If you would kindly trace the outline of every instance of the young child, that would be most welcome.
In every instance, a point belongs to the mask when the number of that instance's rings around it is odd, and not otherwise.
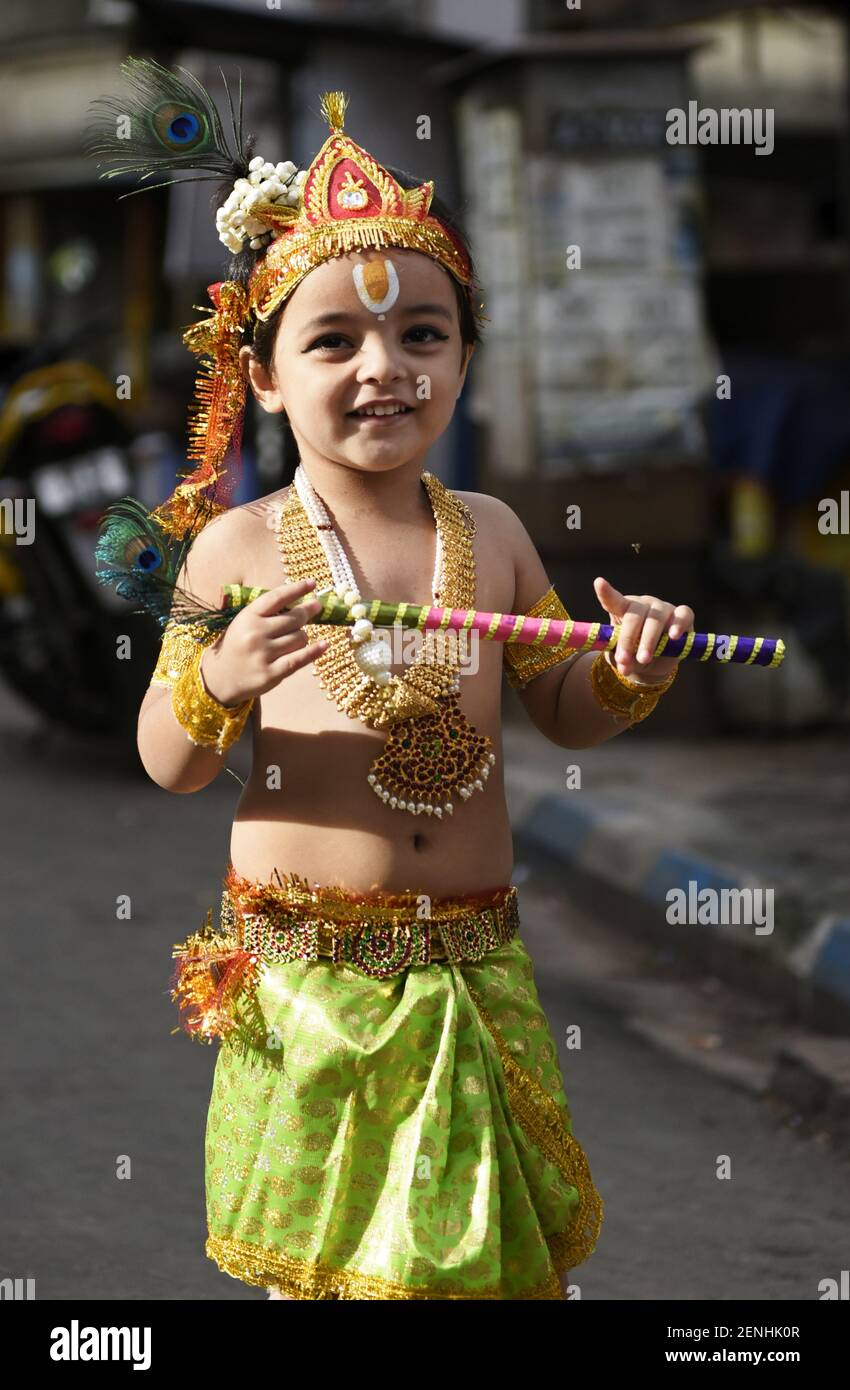
[[[220,633],[170,623],[138,723],[138,749],[150,778],[174,793],[197,792],[221,774],[226,751],[250,720],[254,762],[235,814],[217,936],[210,925],[181,945],[175,992],[195,1037],[220,1039],[206,1133],[207,1252],[222,1271],[284,1299],[565,1299],[571,1270],[593,1251],[603,1208],[572,1123],[557,1053],[521,936],[501,757],[500,710],[503,668],[537,730],[559,748],[593,747],[646,716],[676,675],[676,659],[646,660],[663,634],[691,630],[693,611],[649,596],[622,595],[601,576],[594,585],[603,609],[623,627],[614,663],[604,655],[483,640],[468,669],[429,632],[417,653],[381,645],[362,616],[356,628],[311,624],[321,606],[311,590],[509,613],[567,617],[524,525],[494,496],[451,491],[425,469],[429,449],[450,423],[478,337],[470,249],[431,187],[380,165],[342,132],[342,94],[325,94],[331,135],[300,182],[299,218],[239,253],[212,328],[234,337],[224,313],[244,294],[255,312],[242,320],[238,368],[264,411],[286,414],[301,459],[292,483],[253,503],[220,511],[196,537],[178,582],[201,600],[217,607],[224,582],[265,589]],[[219,225],[233,250],[245,233],[231,202]]]

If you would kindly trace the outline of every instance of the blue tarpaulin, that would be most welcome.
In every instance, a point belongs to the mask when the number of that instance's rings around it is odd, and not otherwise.
[[[777,501],[793,506],[824,494],[837,471],[850,464],[850,358],[813,362],[760,356],[726,355],[723,371],[731,376],[731,399],[709,401],[708,418],[712,466],[718,473],[743,475],[764,483]]]

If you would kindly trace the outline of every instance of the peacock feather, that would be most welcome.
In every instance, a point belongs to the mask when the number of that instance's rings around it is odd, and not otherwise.
[[[167,621],[203,623],[212,629],[223,628],[236,616],[239,608],[218,608],[199,599],[177,583],[184,560],[196,535],[219,508],[212,502],[202,502],[188,530],[175,539],[161,527],[154,514],[135,498],[125,497],[109,506],[101,518],[95,553],[97,579],[103,584],[112,585],[121,596],[136,605],[133,611],[150,614],[163,629]]]
[[[118,164],[101,174],[101,178],[139,172],[143,180],[174,170],[196,170],[191,177],[164,180],[132,190],[121,197],[171,184],[205,179],[232,180],[248,174],[248,157],[242,141],[242,79],[240,71],[237,112],[221,68],[231,119],[233,148],[227,141],[217,107],[201,82],[187,69],[178,65],[177,71],[185,74],[186,81],[154,60],[129,57],[121,64],[121,71],[130,84],[132,95],[99,97],[90,104],[84,149],[87,155],[105,157],[97,161],[99,167],[109,162]]]

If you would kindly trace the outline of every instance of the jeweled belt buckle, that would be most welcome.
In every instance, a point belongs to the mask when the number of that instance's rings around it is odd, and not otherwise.
[[[428,961],[431,931],[429,923],[401,924],[363,923],[356,926],[348,926],[335,939],[334,961],[351,964],[373,978],[387,978],[402,971],[411,965]]]

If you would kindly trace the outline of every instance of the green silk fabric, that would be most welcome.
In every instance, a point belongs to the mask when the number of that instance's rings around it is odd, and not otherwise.
[[[539,1002],[529,954],[519,936],[476,962],[420,964],[386,980],[371,979],[351,966],[323,960],[264,965],[255,996],[238,995],[234,1008],[242,1031],[219,1044],[206,1128],[207,1253],[223,1271],[251,1285],[278,1288],[298,1299],[561,1299],[558,1276],[588,1256],[597,1239],[603,1208],[572,1125],[554,1041]]]

